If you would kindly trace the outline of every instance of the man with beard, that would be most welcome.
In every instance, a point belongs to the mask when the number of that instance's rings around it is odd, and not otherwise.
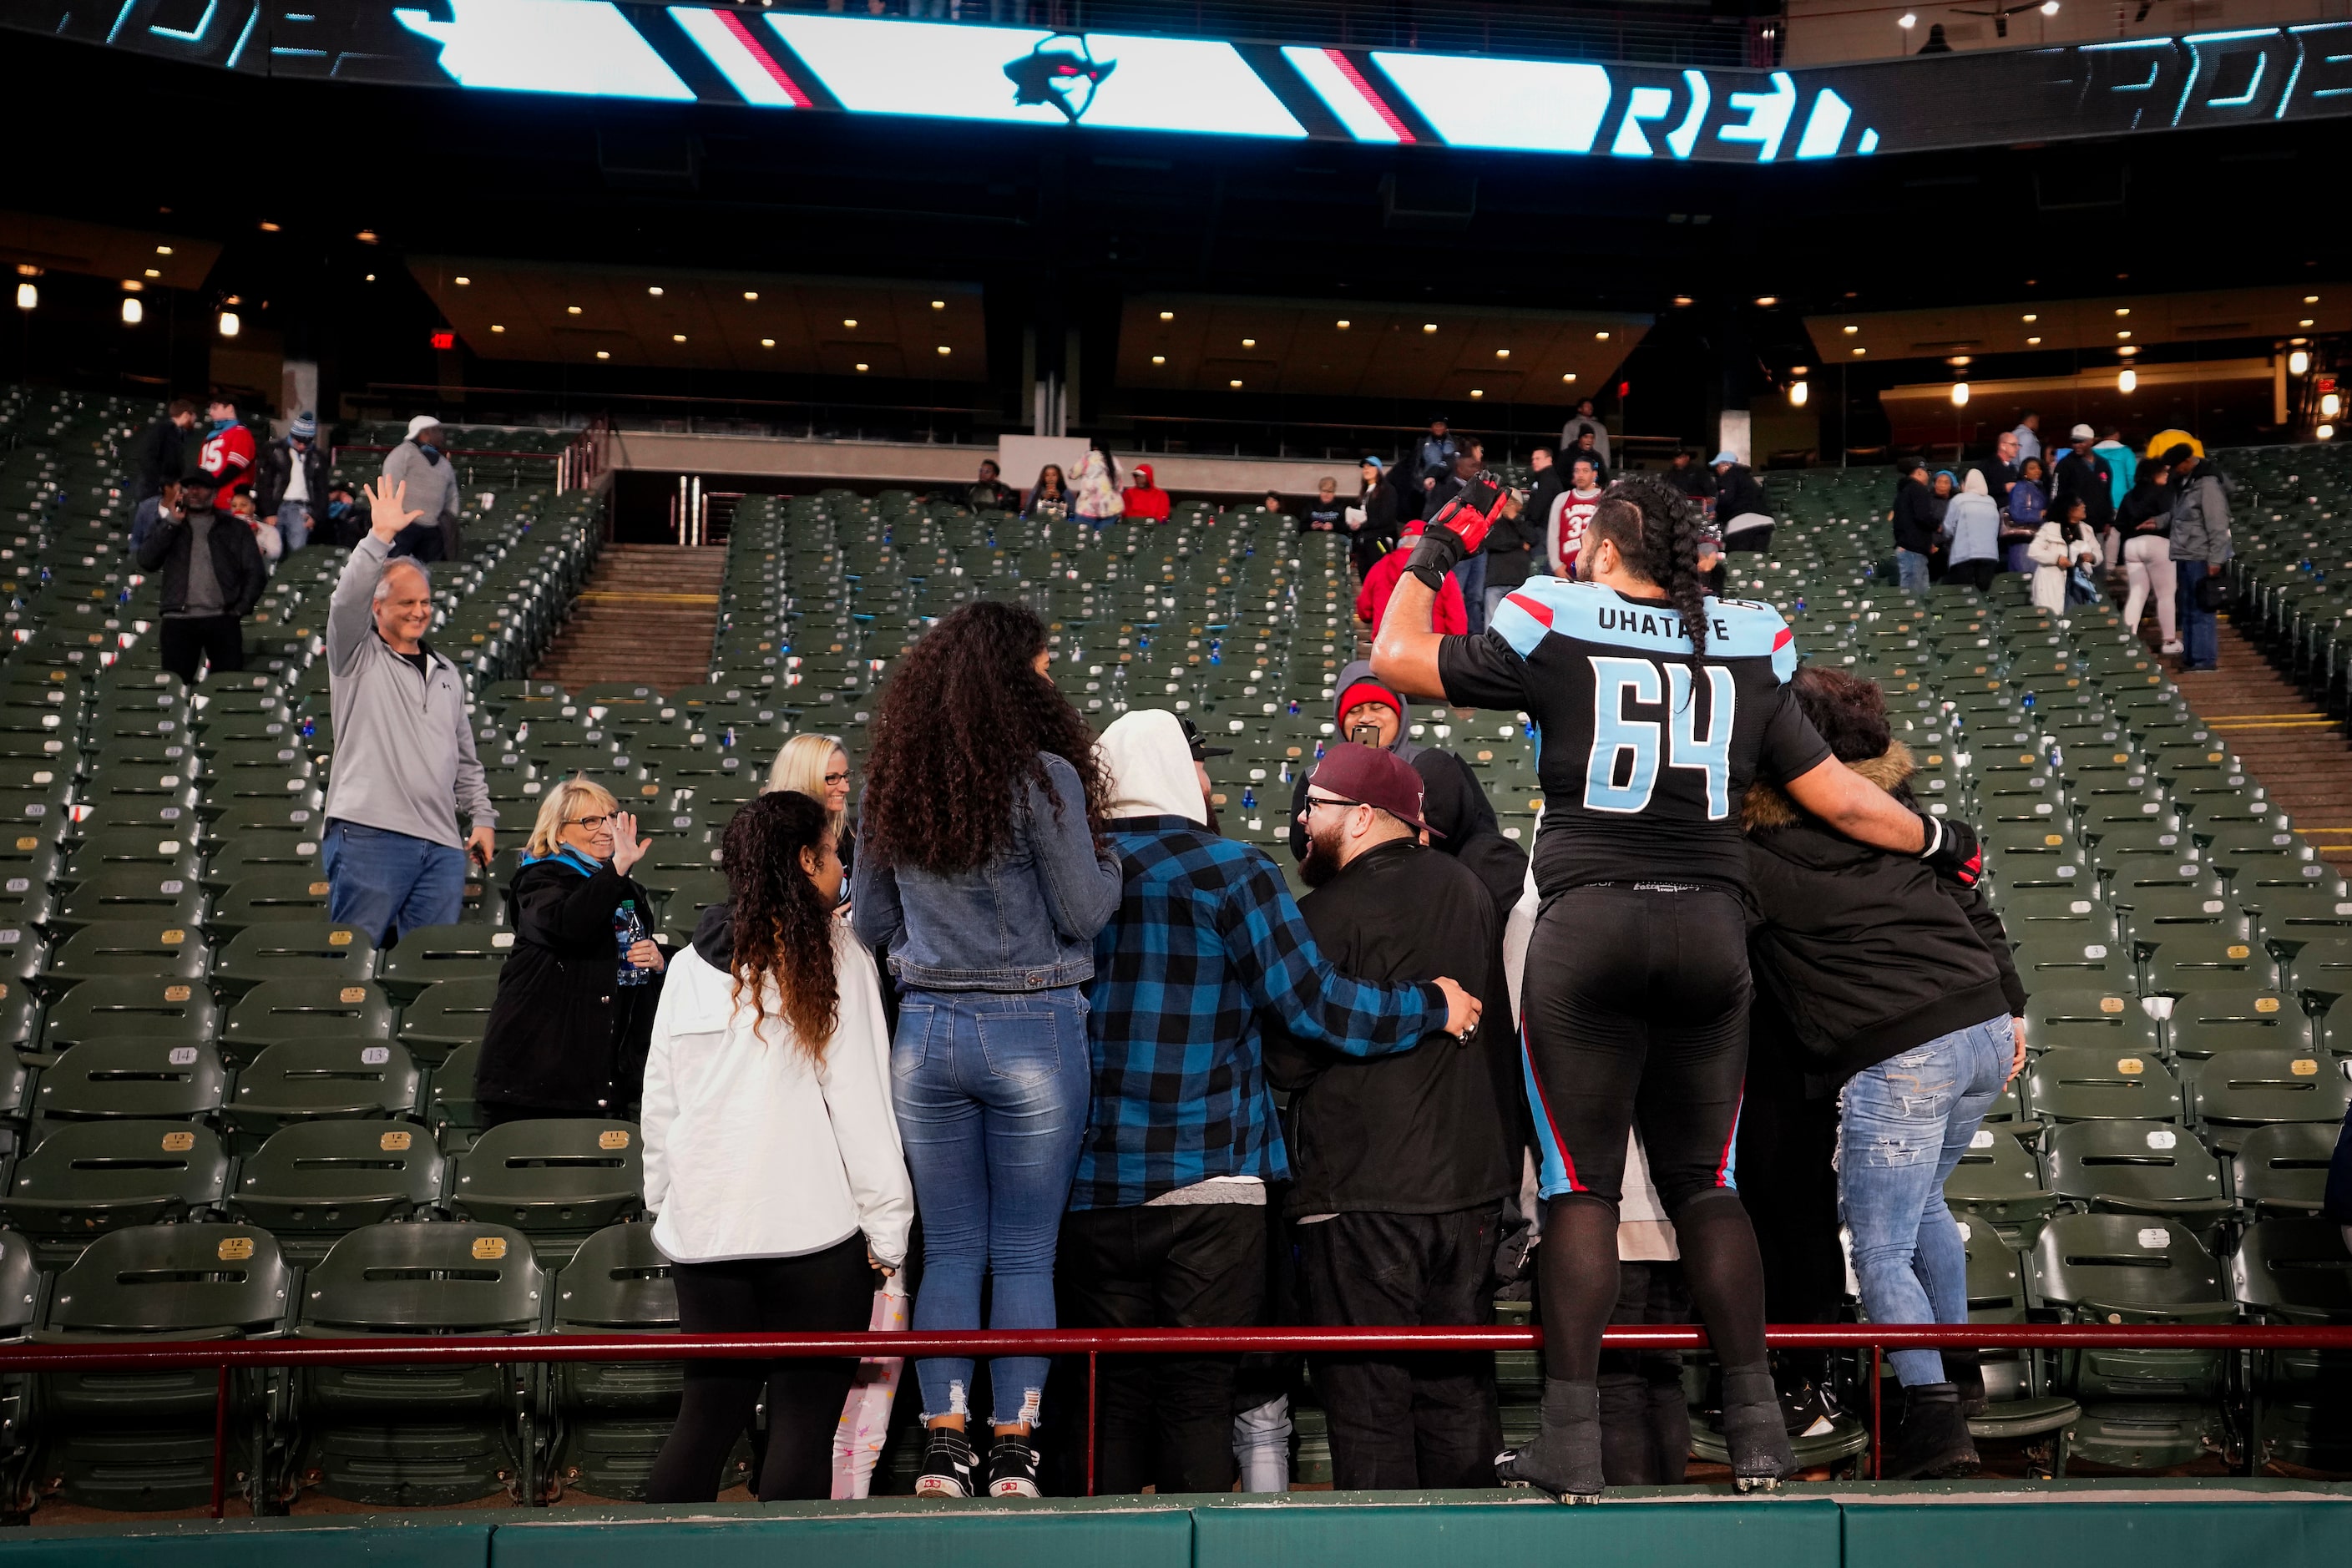
[[[1097,940],[1088,1024],[1093,1069],[1091,1110],[1059,1238],[1055,1273],[1058,1321],[1066,1327],[1244,1327],[1256,1322],[1265,1285],[1267,1184],[1288,1180],[1289,1165],[1264,1067],[1262,1020],[1272,1020],[1303,1043],[1350,1060],[1411,1051],[1441,1032],[1465,1038],[1476,1023],[1486,971],[1463,972],[1475,993],[1445,977],[1386,985],[1348,978],[1323,954],[1272,861],[1257,847],[1218,837],[1208,828],[1207,778],[1174,712],[1143,709],[1120,716],[1101,736],[1109,788],[1105,839],[1122,862],[1122,901]],[[1101,1367],[1097,1486],[1102,1493],[1229,1491],[1236,1477],[1233,1427],[1239,1355],[1110,1357]]]
[[[1265,1042],[1269,1078],[1292,1095],[1285,1125],[1295,1182],[1285,1206],[1296,1227],[1307,1322],[1353,1326],[1484,1324],[1492,1321],[1492,1274],[1501,1200],[1517,1190],[1521,1098],[1513,1039],[1501,1028],[1454,1042],[1433,1035],[1417,1049],[1366,1058],[1299,1039],[1273,1026]],[[1343,972],[1369,982],[1410,982],[1452,973],[1468,979],[1497,1020],[1509,1018],[1496,903],[1473,872],[1418,841],[1426,830],[1421,775],[1394,753],[1357,744],[1334,748],[1313,771],[1303,810],[1308,839],[1300,910],[1322,952]],[[1343,1489],[1465,1488],[1487,1485],[1501,1436],[1491,1356],[1477,1352],[1317,1356],[1314,1379],[1328,1415],[1335,1486]]]

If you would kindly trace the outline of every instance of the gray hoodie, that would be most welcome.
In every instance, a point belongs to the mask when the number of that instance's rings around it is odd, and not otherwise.
[[[2225,489],[2210,458],[2200,461],[2185,479],[2175,479],[2169,555],[2174,562],[2223,563],[2231,557],[2231,521]]]
[[[331,596],[326,636],[335,745],[326,817],[454,847],[462,847],[457,815],[461,808],[475,826],[494,826],[497,819],[471,735],[464,685],[454,664],[428,647],[425,673],[385,643],[374,626],[373,595],[385,569],[390,546],[371,533],[354,548]]]
[[[387,454],[382,471],[383,480],[405,486],[404,503],[407,509],[420,512],[419,522],[445,526],[455,526],[460,516],[457,471],[445,454],[437,462],[428,458],[413,439],[403,442]]]

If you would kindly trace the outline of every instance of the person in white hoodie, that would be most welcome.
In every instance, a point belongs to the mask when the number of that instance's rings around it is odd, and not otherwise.
[[[785,790],[746,804],[728,825],[721,849],[730,895],[725,921],[705,917],[694,945],[673,961],[655,1022],[644,1087],[645,1189],[657,1247],[673,1261],[682,1332],[856,1332],[868,1327],[876,1272],[893,1273],[905,1260],[914,1205],[892,1105],[887,1034],[875,963],[845,924],[833,917],[844,875],[829,816],[822,802]],[[855,1360],[689,1361],[678,1421],[653,1468],[648,1501],[712,1501],[725,1458],[751,1423],[764,1384],[768,1438],[756,1491],[761,1501],[829,1497],[833,1436],[856,1369]]]

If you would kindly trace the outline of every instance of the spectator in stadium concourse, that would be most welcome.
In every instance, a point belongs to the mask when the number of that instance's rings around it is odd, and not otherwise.
[[[202,664],[226,672],[244,669],[243,619],[258,601],[268,584],[268,572],[252,534],[233,514],[217,509],[212,477],[198,469],[179,485],[180,504],[167,512],[160,508],[135,556],[143,571],[160,574],[162,620],[159,636],[161,663],[166,669],[193,684]]]
[[[1484,446],[1476,437],[1462,437],[1462,450],[1456,458],[1454,474],[1438,484],[1430,493],[1422,515],[1424,521],[1460,493],[1464,486],[1484,468]],[[1474,635],[1484,629],[1484,587],[1485,558],[1483,551],[1470,554],[1456,567],[1454,575],[1460,590],[1470,633]]]
[[[351,487],[343,481],[333,481],[328,486],[325,500],[319,513],[318,525],[325,531],[330,547],[347,552],[370,531],[367,518]]]
[[[2118,426],[2109,424],[2101,438],[2092,449],[2108,463],[2111,475],[2111,495],[2114,505],[2118,508],[2137,479],[2138,461],[2131,447],[2124,441]]]
[[[1986,480],[1980,469],[1969,469],[1960,493],[1950,500],[1940,532],[1949,542],[1946,582],[1964,582],[1980,593],[1988,592],[2000,568],[2000,513],[1989,493]]]
[[[1322,952],[1265,852],[1208,830],[1208,781],[1174,713],[1138,710],[1115,720],[1101,742],[1111,792],[1107,835],[1123,879],[1117,911],[1097,940],[1088,1026],[1093,1055],[1093,1104],[1063,1225],[1057,1288],[1064,1321],[1075,1327],[1236,1327],[1256,1322],[1265,1287],[1267,1184],[1291,1175],[1263,1061],[1261,1016],[1275,1020],[1303,1043],[1356,1059],[1410,1050],[1440,1026],[1460,1038],[1475,1024],[1480,1003],[1451,980],[1382,986],[1343,977]],[[1154,1484],[1161,1494],[1228,1491],[1236,1477],[1233,1426],[1238,1355],[1149,1356],[1104,1363],[1097,1421],[1097,1490],[1123,1494]]]
[[[1426,436],[1418,442],[1411,475],[1415,488],[1424,495],[1453,472],[1454,460],[1462,448],[1450,432],[1447,419],[1441,415],[1432,417]]]
[[[1123,515],[1117,462],[1098,438],[1090,443],[1074,488],[1075,497],[1074,510],[1078,519],[1098,531]]]
[[[455,468],[446,456],[446,434],[434,416],[419,415],[410,420],[405,439],[386,455],[381,476],[384,483],[404,486],[416,521],[407,527],[395,542],[394,553],[428,563],[457,559],[459,550],[459,512],[458,482]]]
[[[1395,489],[1384,481],[1384,468],[1380,458],[1367,455],[1359,466],[1362,489],[1355,505],[1347,509],[1342,517],[1350,534],[1349,557],[1360,583],[1367,576],[1377,561],[1392,547],[1398,537],[1398,503]]]
[[[1022,516],[1050,521],[1063,521],[1069,516],[1072,500],[1063,470],[1059,465],[1050,464],[1044,465],[1024,504]]]
[[[2096,567],[2103,559],[2100,544],[2085,518],[2085,503],[2079,495],[2054,503],[2027,550],[2036,567],[2031,595],[2036,606],[2056,615],[2064,615],[2069,599],[2072,573],[2078,567]]]
[[[1291,1096],[1283,1124],[1293,1172],[1284,1210],[1296,1227],[1306,1322],[1349,1326],[1490,1323],[1499,1204],[1517,1190],[1523,1100],[1515,1039],[1505,1029],[1369,1058],[1297,1040],[1275,1023],[1264,1037],[1269,1081]],[[1383,984],[1465,975],[1496,1020],[1510,1016],[1495,900],[1473,873],[1421,840],[1431,836],[1420,774],[1391,752],[1342,744],[1315,765],[1302,813],[1309,842],[1299,910],[1321,952],[1344,973]],[[1341,1489],[1486,1487],[1501,1438],[1491,1354],[1442,1353],[1314,1357],[1314,1382],[1328,1414],[1335,1485]]]
[[[1997,438],[1995,457],[1973,464],[1971,471],[1983,474],[1988,493],[1997,509],[2005,512],[2012,487],[2018,477],[2016,463],[2016,445],[2013,432],[2004,432]]]
[[[1335,478],[1326,477],[1318,479],[1316,496],[1302,507],[1297,526],[1300,531],[1337,532],[1343,529],[1346,505],[1338,495],[1338,482]]]
[[[1283,504],[1279,493],[1273,489],[1269,489],[1263,495],[1258,510],[1272,515],[1284,515]]]
[[[252,535],[266,564],[274,566],[283,554],[282,539],[274,521],[265,521],[257,510],[253,496],[248,492],[236,495],[228,504],[234,518],[244,525]]]
[[[139,504],[158,494],[167,484],[175,486],[189,466],[186,434],[196,424],[197,407],[192,399],[181,397],[170,401],[164,415],[143,427],[128,453],[128,463],[133,477],[133,502]]]
[[[1941,582],[1948,564],[1948,553],[1943,540],[1943,524],[1952,499],[1958,491],[1958,477],[1950,469],[1937,469],[1932,476],[1926,505],[1935,525],[1930,552],[1929,576],[1931,584]]]
[[[1929,567],[1939,520],[1931,506],[1932,496],[1926,480],[1924,463],[1914,457],[1898,461],[1898,478],[1891,515],[1899,587],[1905,592],[1923,595],[1930,588]]]
[[[211,425],[199,447],[197,468],[215,481],[216,507],[225,511],[232,510],[236,498],[247,492],[253,480],[257,449],[252,431],[240,423],[235,400],[228,394],[215,395],[206,411]]]
[[[1483,443],[1477,437],[1456,437],[1458,450],[1451,468],[1425,492],[1419,515],[1425,520],[1458,493],[1470,478],[1480,472],[1484,465]]]
[[[2104,558],[2114,563],[2116,542],[2113,531],[2114,502],[2111,470],[2105,458],[2094,451],[2095,433],[2089,425],[2076,424],[2071,430],[2072,449],[2053,464],[2052,475],[2052,510],[2063,512],[2069,500],[2080,500],[2084,505],[2086,523],[2102,538]]]
[[[393,558],[394,541],[417,520],[397,481],[381,480],[369,491],[371,531],[351,552],[330,600],[326,640],[337,760],[325,801],[321,856],[330,879],[330,921],[360,928],[379,948],[418,928],[455,923],[462,912],[467,861],[487,866],[494,852],[496,816],[475,746],[458,667],[425,641],[434,613],[429,575],[415,560]],[[461,837],[460,812],[471,825]]]
[[[845,747],[840,737],[803,732],[788,738],[779,748],[763,784],[761,793],[788,790],[804,794],[825,806],[846,877],[855,877],[854,845],[856,828],[847,811],[851,770]]]
[[[1588,531],[1575,583],[1536,579],[1498,611],[1498,626],[1483,637],[1437,637],[1420,628],[1456,552],[1480,547],[1502,496],[1484,475],[1457,509],[1425,530],[1374,647],[1373,672],[1402,693],[1441,696],[1454,707],[1525,712],[1545,739],[1539,762],[1547,811],[1534,856],[1541,908],[1529,936],[1521,1024],[1547,1208],[1538,1263],[1546,1378],[1539,1435],[1497,1461],[1498,1479],[1570,1500],[1605,1489],[1598,1383],[1601,1332],[1615,1309],[1622,1167],[1635,1126],[1679,1248],[1685,1279],[1724,1369],[1724,1433],[1736,1487],[1776,1488],[1796,1466],[1766,1360],[1761,1274],[1751,1228],[1727,1167],[1745,1065],[1749,974],[1745,946],[1748,861],[1737,818],[1752,779],[1782,780],[1785,792],[1858,839],[1971,876],[1981,853],[1966,824],[1920,816],[1839,764],[1780,684],[1794,671],[1795,651],[1780,616],[1768,606],[1707,597],[1699,587],[1697,509],[1654,475],[1612,484]],[[1719,767],[1670,766],[1660,736],[1704,721],[1719,736]]]
[[[804,795],[786,790],[748,802],[728,823],[720,850],[730,899],[710,910],[664,985],[645,1072],[645,1193],[656,1245],[672,1263],[682,1333],[856,1332],[870,1324],[876,1270],[889,1276],[904,1264],[914,1204],[893,1112],[890,1052],[874,962],[833,913],[844,877],[826,811]],[[826,1499],[833,1489],[832,1444],[857,1365],[849,1359],[688,1362],[677,1420],[651,1470],[648,1501],[711,1502],[727,1457],[750,1427],[764,1390],[766,1440],[754,1491],[761,1500]]]
[[[2023,414],[2019,424],[2011,433],[2017,444],[2019,461],[2044,457],[2043,448],[2039,434],[2039,414],[2030,410]]]
[[[1608,476],[1608,464],[1597,440],[1589,430],[1580,433],[1576,440],[1565,448],[1563,460],[1572,465],[1580,459],[1592,463],[1596,482],[1605,483]]]
[[[1387,683],[1374,678],[1369,661],[1359,659],[1343,666],[1336,679],[1333,736],[1326,750],[1349,742],[1382,751],[1409,764],[1423,780],[1427,807],[1460,820],[1465,840],[1479,831],[1496,831],[1491,804],[1482,816],[1464,801],[1467,795],[1485,801],[1485,791],[1467,763],[1454,752],[1412,739],[1413,718],[1410,702]],[[1312,847],[1305,817],[1310,770],[1302,769],[1292,781],[1289,847],[1294,858],[1304,863]],[[1481,882],[1488,880],[1489,872],[1481,870]]]
[[[2226,491],[2214,461],[2183,444],[2168,448],[2163,458],[2173,471],[2170,552],[2178,575],[2179,597],[2176,613],[2183,646],[2183,672],[2210,671],[2218,668],[2219,647],[2218,609],[2201,602],[2199,590],[2205,578],[2219,578],[2231,554],[2231,521]]]
[[[1593,401],[1590,397],[1578,401],[1574,414],[1562,429],[1559,446],[1563,453],[1583,447],[1594,454],[1600,469],[1605,471],[1610,462],[1610,441],[1608,428],[1597,416]],[[1588,444],[1580,439],[1584,436],[1591,437]]]
[[[303,548],[324,505],[328,468],[325,451],[318,445],[318,422],[312,413],[305,410],[294,416],[288,437],[271,443],[262,455],[257,499],[259,515],[276,523],[285,554]]]
[[[1760,552],[1769,550],[1775,521],[1769,499],[1749,468],[1729,450],[1719,451],[1711,465],[1717,479],[1716,525],[1725,552]]]
[[[531,1118],[626,1116],[640,1098],[647,1048],[667,958],[653,937],[655,906],[649,894],[629,873],[651,846],[636,837],[636,822],[604,787],[582,776],[561,780],[543,796],[517,874],[505,891],[515,942],[499,975],[474,1083],[483,1126]]]
[[[1603,494],[1597,470],[1589,458],[1571,455],[1569,489],[1555,499],[1545,519],[1545,557],[1549,575],[1571,580],[1575,577],[1577,561],[1588,526]]]
[[[1953,52],[1946,32],[1945,25],[1941,23],[1930,24],[1927,39],[1916,52],[1921,55]]]
[[[1024,605],[984,600],[957,608],[907,650],[873,721],[851,908],[858,939],[884,951],[901,992],[892,1060],[898,1124],[924,1224],[924,1262],[911,1323],[917,1332],[979,1329],[983,1277],[991,1283],[991,1329],[1053,1328],[1055,1241],[1088,1111],[1087,983],[1097,975],[1096,937],[1118,905],[1120,867],[1096,838],[1109,795],[1092,732],[1051,681],[1045,625]],[[968,1432],[973,1365],[970,1357],[924,1358],[916,1365],[928,1437],[918,1497],[1038,1496],[1034,1434],[1049,1365],[1043,1356],[997,1356],[989,1366],[993,1437],[983,1479]]]
[[[1364,575],[1354,605],[1357,621],[1376,630],[1405,566],[1403,549],[1392,549],[1380,558]],[[1467,632],[1468,623],[1459,581],[1450,578],[1436,600],[1433,609],[1435,629],[1450,632]],[[1408,540],[1418,536],[1424,525],[1417,519],[1405,524],[1404,537]]]
[[[1486,560],[1482,625],[1490,624],[1497,604],[1545,565],[1543,523],[1554,501],[1563,491],[1563,476],[1546,448],[1538,447],[1531,457],[1535,483],[1523,498],[1515,494],[1487,538],[1483,551]]]
[[[2028,548],[2047,515],[2047,495],[2042,460],[2038,457],[2026,458],[2019,465],[2018,477],[2011,488],[2000,531],[2006,571],[2027,574],[2034,569]]]
[[[2179,636],[2177,578],[2170,558],[2171,510],[2172,504],[2171,470],[2160,462],[2151,462],[2139,468],[2135,484],[2118,507],[2116,518],[2128,590],[2123,614],[2125,627],[2137,637],[2142,612],[2152,600],[2158,616],[2162,653],[2178,655],[2184,650]]]
[[[1129,521],[1160,523],[1169,522],[1171,512],[1171,501],[1169,492],[1158,487],[1152,465],[1138,462],[1133,470],[1134,483],[1123,489],[1121,497],[1125,516]]]
[[[163,484],[158,491],[139,500],[133,510],[131,543],[134,554],[142,546],[147,537],[164,520],[175,520],[181,515],[183,501],[181,479],[175,477]]]
[[[1002,482],[1000,466],[993,459],[982,459],[979,466],[977,479],[966,489],[965,503],[974,510],[1018,510],[1019,494]]]
[[[2000,920],[1978,889],[1942,876],[1916,858],[1862,846],[1820,821],[1772,784],[1751,785],[1741,811],[1758,924],[1750,932],[1757,989],[1783,1016],[1811,1071],[1842,1080],[1838,1191],[1865,1313],[1874,1324],[1968,1322],[1965,1254],[1942,1190],[1991,1104],[2026,1059],[2025,998]],[[1984,1400],[1981,1375],[1969,1358],[1932,1351],[1896,1351],[1890,1355],[1906,1400],[1886,1448],[1888,1478],[1966,1475],[1979,1467],[1965,1417]],[[1797,702],[1837,758],[1906,807],[1911,754],[1892,738],[1879,687],[1824,666],[1807,665],[1791,679]]]
[[[1716,477],[1711,469],[1696,463],[1694,453],[1685,448],[1677,448],[1664,477],[1674,489],[1702,506],[1712,506],[1717,499]]]

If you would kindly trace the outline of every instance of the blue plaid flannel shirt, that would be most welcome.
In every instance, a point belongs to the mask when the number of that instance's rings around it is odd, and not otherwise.
[[[1323,958],[1279,871],[1262,849],[1220,837],[1180,816],[1115,818],[1107,837],[1121,858],[1124,886],[1118,911],[1097,937],[1089,1026],[1094,1071],[1092,1108],[1068,1205],[1074,1210],[1135,1206],[1165,1193],[1216,1176],[1288,1177],[1286,1155],[1265,1072],[1257,1011],[1264,1008],[1297,1037],[1367,1058],[1412,1047],[1445,1022],[1444,995],[1433,984],[1379,986],[1343,977]]]

